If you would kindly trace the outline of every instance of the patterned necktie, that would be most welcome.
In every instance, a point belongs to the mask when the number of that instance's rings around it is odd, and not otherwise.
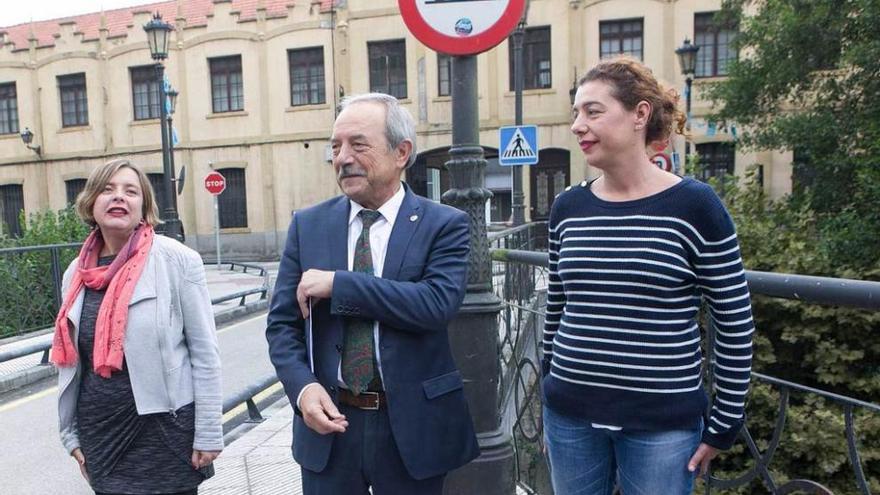
[[[378,380],[378,374],[376,370],[373,335],[374,321],[362,318],[346,318],[345,323],[344,346],[342,358],[342,378],[351,391],[356,395],[366,390],[374,379]],[[352,271],[374,275],[369,233],[371,226],[381,215],[378,211],[363,209],[358,214],[364,226],[355,246],[354,257]]]

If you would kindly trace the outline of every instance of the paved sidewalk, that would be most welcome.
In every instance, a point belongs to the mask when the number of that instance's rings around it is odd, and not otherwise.
[[[302,493],[300,468],[292,458],[291,449],[293,412],[285,396],[262,413],[269,418],[227,446],[215,463],[216,475],[200,486],[199,493],[205,495],[298,495]]]
[[[199,493],[203,495],[302,495],[302,487],[300,467],[292,458],[291,449],[293,413],[287,398],[284,397],[262,412],[268,419],[229,444],[215,462],[215,476],[200,486]],[[526,495],[525,491],[518,486],[515,491],[516,495]]]
[[[210,295],[213,299],[262,286],[265,279],[256,271],[249,268],[247,273],[243,273],[241,267],[236,267],[235,271],[230,270],[230,264],[222,264],[219,270],[215,264],[205,265],[207,283]],[[15,389],[54,374],[54,367],[40,364],[42,352],[31,355],[0,363],[0,393]],[[266,307],[256,304],[259,300],[259,295],[251,295],[246,298],[248,308],[239,307],[240,298],[214,305],[215,318],[219,324],[237,316]],[[10,350],[35,343],[51,343],[52,337],[51,328],[22,338],[11,338],[0,341],[0,350]],[[277,272],[278,262],[272,263],[249,263],[267,268],[269,276],[269,287],[274,286],[274,277]]]

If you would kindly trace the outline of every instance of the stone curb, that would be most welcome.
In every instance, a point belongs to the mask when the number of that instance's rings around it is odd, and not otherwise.
[[[36,366],[4,376],[0,379],[0,394],[21,388],[49,377],[57,374],[56,368],[48,364],[38,364]]]
[[[55,366],[39,364],[35,366],[21,371],[8,374],[0,377],[0,394],[21,388],[57,374]],[[259,300],[215,314],[215,325],[220,326],[249,315],[263,311],[268,308],[268,300]]]

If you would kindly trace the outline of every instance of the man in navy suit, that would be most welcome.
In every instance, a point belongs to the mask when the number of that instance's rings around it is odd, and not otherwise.
[[[463,380],[453,361],[446,327],[458,310],[465,293],[470,224],[465,213],[415,195],[400,179],[403,171],[415,161],[415,125],[411,115],[393,97],[379,93],[346,98],[332,130],[333,164],[343,195],[296,213],[291,223],[268,316],[267,336],[271,360],[294,408],[293,455],[301,467],[305,495],[366,495],[371,486],[374,494],[441,494],[445,474],[477,457],[479,449],[463,392]]]

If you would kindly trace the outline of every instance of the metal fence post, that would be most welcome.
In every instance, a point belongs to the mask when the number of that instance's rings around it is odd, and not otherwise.
[[[60,264],[59,247],[53,247],[50,249],[51,255],[51,265],[53,284],[53,293],[55,306],[54,308],[56,312],[60,308],[62,299],[61,294],[62,276]]]

